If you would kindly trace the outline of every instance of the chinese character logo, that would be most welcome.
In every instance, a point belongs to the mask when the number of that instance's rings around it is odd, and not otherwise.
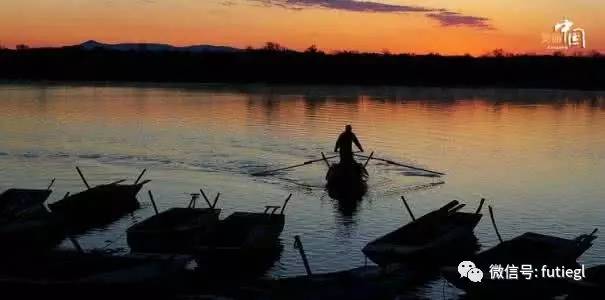
[[[542,38],[542,43],[545,44],[547,49],[559,49],[582,48],[586,48],[586,34],[584,29],[578,27],[574,27],[574,23],[570,19],[565,18],[553,26],[553,31],[549,33],[543,33]]]
[[[483,278],[483,273],[480,269],[476,268],[475,264],[473,262],[469,261],[462,261],[458,266],[458,271],[461,277],[467,277],[470,281],[475,282],[481,282],[482,278]]]

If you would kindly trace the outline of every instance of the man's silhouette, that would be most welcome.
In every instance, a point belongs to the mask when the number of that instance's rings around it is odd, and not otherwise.
[[[354,162],[353,155],[352,146],[353,142],[359,149],[362,153],[364,151],[361,145],[356,136],[352,131],[352,125],[345,125],[345,131],[340,134],[337,140],[335,145],[334,152],[340,151],[340,160],[341,164],[344,163],[350,163]]]

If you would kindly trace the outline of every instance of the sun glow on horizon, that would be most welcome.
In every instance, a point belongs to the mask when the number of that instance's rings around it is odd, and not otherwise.
[[[548,53],[541,43],[541,35],[563,18],[568,17],[587,31],[588,38],[587,50],[605,51],[605,32],[601,30],[600,22],[605,16],[605,4],[587,1],[576,2],[539,0],[530,2],[515,0],[496,0],[481,4],[468,0],[449,1],[441,0],[417,2],[394,0],[357,1],[351,0],[332,2],[324,0],[287,1],[281,0],[223,0],[197,1],[187,0],[169,1],[165,0],[89,1],[57,0],[41,2],[32,0],[6,0],[0,11],[0,45],[12,48],[19,44],[26,44],[34,47],[75,45],[91,39],[108,43],[165,43],[175,45],[211,44],[244,48],[248,46],[259,47],[270,40],[296,50],[303,50],[313,44],[326,51],[347,50],[378,52],[385,50],[394,53],[484,54],[498,48],[515,53]]]

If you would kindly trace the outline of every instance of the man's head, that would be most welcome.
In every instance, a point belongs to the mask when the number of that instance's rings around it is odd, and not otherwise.
[[[346,125],[345,127],[345,131],[348,132],[352,132],[352,126],[350,125]]]

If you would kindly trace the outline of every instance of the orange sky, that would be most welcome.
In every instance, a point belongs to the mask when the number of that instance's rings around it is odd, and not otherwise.
[[[267,41],[275,41],[293,49],[303,49],[313,44],[324,50],[346,50],[406,52],[424,53],[437,52],[444,54],[482,54],[497,48],[512,52],[545,52],[541,37],[542,33],[551,31],[554,24],[566,16],[587,32],[587,49],[605,51],[605,2],[592,0],[563,1],[559,0],[486,0],[368,0],[361,4],[353,0],[244,0],[3,0],[0,6],[0,44],[8,48],[23,43],[33,46],[51,46],[76,44],[91,39],[108,43],[131,42],[157,42],[177,45],[204,44],[226,45],[238,47],[260,46]],[[451,19],[450,27],[426,15],[443,13],[472,18],[461,20]],[[405,6],[421,7],[423,11],[407,12]]]

